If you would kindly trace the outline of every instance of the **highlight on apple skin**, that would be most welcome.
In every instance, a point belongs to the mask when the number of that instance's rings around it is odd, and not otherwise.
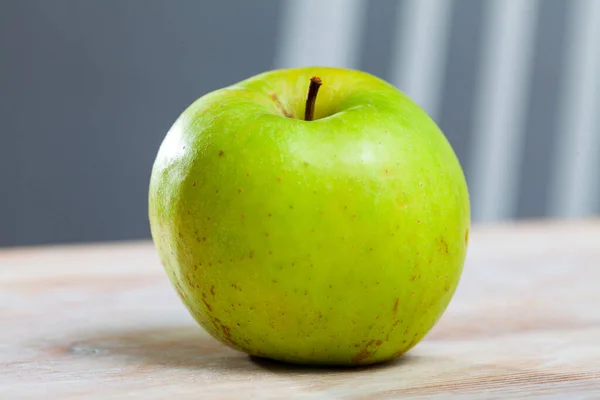
[[[193,318],[216,339],[248,354],[293,363],[333,365],[365,365],[399,357],[418,343],[442,316],[459,283],[467,250],[470,221],[469,197],[463,171],[447,139],[426,113],[398,89],[378,78],[360,71],[323,67],[310,67],[266,72],[199,98],[179,116],[163,141],[153,167],[149,191],[149,216],[153,241],[170,280]]]

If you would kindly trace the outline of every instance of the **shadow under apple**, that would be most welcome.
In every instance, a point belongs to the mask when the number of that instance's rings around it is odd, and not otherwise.
[[[205,333],[198,327],[186,325],[180,326],[125,329],[121,331],[109,331],[78,338],[63,348],[69,356],[99,359],[109,359],[119,364],[173,368],[206,369],[219,370],[238,373],[242,372],[254,373],[261,371],[278,374],[336,373],[341,374],[364,370],[377,370],[408,363],[415,361],[415,356],[405,355],[395,360],[369,366],[352,367],[301,365],[286,363],[258,357],[250,356],[225,346]]]

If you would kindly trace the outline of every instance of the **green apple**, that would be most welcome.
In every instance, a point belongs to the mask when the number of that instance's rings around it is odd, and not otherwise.
[[[248,354],[297,363],[340,365],[372,364],[400,356],[419,342],[443,314],[458,284],[466,254],[470,221],[469,198],[463,171],[449,143],[435,123],[403,93],[382,80],[363,72],[334,68],[312,67],[266,72],[199,98],[178,118],[163,141],[153,167],[149,193],[149,214],[153,239],[168,276],[193,317],[215,338]]]

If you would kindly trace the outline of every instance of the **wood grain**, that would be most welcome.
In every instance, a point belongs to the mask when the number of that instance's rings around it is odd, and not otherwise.
[[[225,347],[206,335],[190,318],[170,286],[150,243],[135,243],[0,250],[0,399],[41,398],[192,398],[236,399],[243,398],[337,398],[360,399],[425,398],[429,399],[600,398],[600,221],[519,224],[476,228],[471,235],[471,244],[463,279],[447,313],[425,340],[403,357],[392,363],[359,369],[327,369],[292,366],[251,358]]]

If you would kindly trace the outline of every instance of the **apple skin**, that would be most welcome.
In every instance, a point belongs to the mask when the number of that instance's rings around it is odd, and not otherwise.
[[[425,336],[445,311],[458,284],[467,251],[470,216],[468,189],[461,166],[442,132],[426,113],[395,87],[367,73],[336,68],[310,67],[267,72],[199,98],[178,118],[164,139],[153,167],[149,193],[149,215],[153,239],[168,276],[193,318],[216,339],[248,354],[293,363],[333,365],[363,365],[389,360],[405,353]],[[316,100],[315,121],[303,121],[307,88],[312,75],[320,76],[323,84]]]

